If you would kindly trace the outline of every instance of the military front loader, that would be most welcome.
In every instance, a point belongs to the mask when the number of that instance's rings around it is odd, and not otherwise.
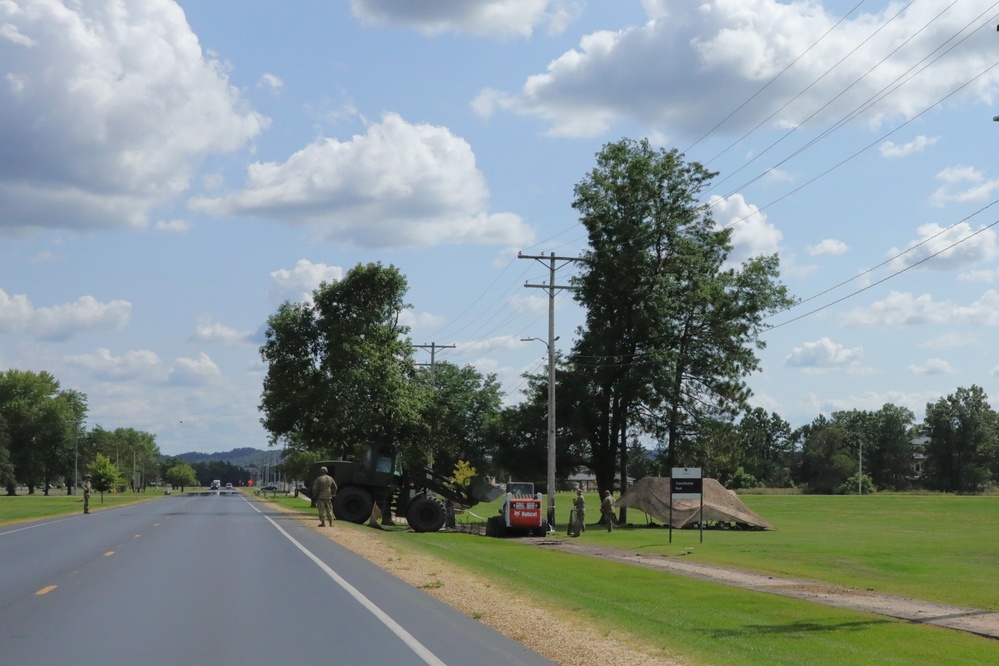
[[[299,488],[300,493],[311,499],[313,481],[320,475],[319,467],[326,467],[338,486],[333,502],[333,512],[336,519],[359,524],[371,518],[373,508],[377,503],[386,521],[390,521],[392,515],[404,516],[412,529],[417,532],[433,532],[442,529],[448,517],[445,502],[469,508],[481,502],[491,502],[503,494],[503,490],[477,478],[469,488],[458,484],[430,469],[403,470],[399,464],[394,446],[370,442],[366,446],[362,461],[339,460],[318,462],[311,465],[307,473],[304,488]]]

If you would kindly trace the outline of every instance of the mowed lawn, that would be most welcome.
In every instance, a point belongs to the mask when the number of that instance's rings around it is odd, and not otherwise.
[[[744,503],[778,529],[764,532],[704,531],[703,544],[697,531],[674,529],[672,546],[668,543],[668,530],[638,527],[613,533],[615,544],[638,552],[680,556],[696,562],[726,565],[786,576],[800,577],[885,593],[999,612],[999,590],[991,584],[999,572],[999,496],[889,495],[863,496],[742,496]],[[645,525],[645,515],[629,509],[629,523]],[[588,532],[582,539],[602,540],[607,533]]]

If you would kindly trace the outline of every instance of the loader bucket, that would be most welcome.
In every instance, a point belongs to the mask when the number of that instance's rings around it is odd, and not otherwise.
[[[505,490],[498,486],[493,485],[482,479],[474,479],[470,489],[470,497],[478,502],[483,503],[491,502],[497,499],[501,496],[505,494]]]

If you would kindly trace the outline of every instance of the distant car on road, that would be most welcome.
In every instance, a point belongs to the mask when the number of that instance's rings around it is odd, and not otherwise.
[[[221,487],[221,481],[219,480],[213,480],[210,486],[210,490],[219,490]]]
[[[232,483],[227,483],[225,487],[226,490],[233,490],[233,486]]]

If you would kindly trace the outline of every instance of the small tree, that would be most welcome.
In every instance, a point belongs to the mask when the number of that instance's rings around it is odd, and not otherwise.
[[[476,475],[476,469],[470,465],[467,461],[459,460],[456,465],[452,473],[452,481],[459,485],[467,485],[468,481]]]
[[[165,475],[167,482],[176,487],[180,487],[182,493],[186,487],[195,485],[197,479],[195,471],[193,467],[186,463],[179,463],[168,469]]]
[[[103,503],[103,494],[117,487],[120,479],[120,472],[110,459],[102,454],[98,454],[88,467],[88,471],[91,476],[91,482],[94,489],[101,493],[101,503]]]

